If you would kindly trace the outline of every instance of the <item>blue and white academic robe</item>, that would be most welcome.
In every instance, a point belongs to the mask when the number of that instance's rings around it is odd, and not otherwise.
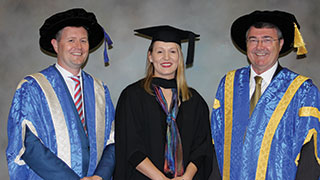
[[[293,180],[296,174],[301,149],[304,144],[307,144],[313,136],[315,151],[315,157],[320,165],[319,153],[320,153],[320,138],[318,134],[320,132],[319,111],[320,95],[318,90],[311,80],[284,68],[276,75],[260,98],[253,112],[251,117],[249,117],[249,108],[250,104],[249,87],[250,67],[248,66],[228,73],[221,81],[219,85],[213,107],[211,124],[213,140],[215,145],[218,162],[223,179],[229,179],[233,180],[237,179],[246,180],[278,179]]]
[[[102,156],[105,147],[109,144],[114,142],[112,126],[114,118],[114,108],[110,96],[108,88],[99,80],[82,71],[83,85],[83,92],[85,116],[88,133],[88,137],[86,136],[77,112],[72,98],[65,83],[63,78],[54,65],[43,70],[39,73],[27,76],[19,83],[13,99],[8,119],[8,146],[6,152],[10,179],[41,179],[25,162],[22,158],[25,151],[24,141],[26,136],[26,126],[38,138],[44,146],[71,168],[78,177],[92,176]]]

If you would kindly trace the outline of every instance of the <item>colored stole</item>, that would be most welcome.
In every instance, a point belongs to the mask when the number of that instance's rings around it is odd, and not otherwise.
[[[177,124],[176,123],[176,119],[178,112],[178,104],[177,89],[175,88],[171,88],[172,92],[172,99],[170,108],[168,111],[168,105],[162,92],[160,86],[154,85],[153,83],[153,88],[155,93],[156,99],[159,103],[166,114],[167,116],[166,120],[167,124],[166,137],[165,154],[164,171],[166,173],[170,173],[175,176],[173,177],[182,176],[184,172],[183,165],[183,156],[182,145],[180,135]]]

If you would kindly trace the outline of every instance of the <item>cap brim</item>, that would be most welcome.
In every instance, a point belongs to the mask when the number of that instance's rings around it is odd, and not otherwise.
[[[261,13],[259,14],[251,14],[243,16],[239,18],[235,21],[234,22],[231,27],[231,36],[232,40],[235,45],[242,53],[246,54],[246,34],[248,29],[254,24],[258,22],[265,22],[273,24],[278,27],[281,31],[283,36],[284,42],[283,46],[280,52],[280,56],[281,56],[290,52],[293,48],[294,30],[293,25],[294,27],[294,24],[286,19],[277,15],[270,13]]]
[[[85,28],[88,32],[89,42],[89,49],[90,51],[94,51],[100,44],[104,38],[104,34],[103,29],[98,23],[92,24],[91,22],[84,18],[69,18],[58,22],[51,26],[52,27],[46,30],[47,34],[41,36],[39,41],[42,51],[48,53],[49,55],[51,54],[55,55],[56,54],[51,43],[51,40],[54,39],[57,32],[65,27],[70,26],[81,27],[81,26]]]

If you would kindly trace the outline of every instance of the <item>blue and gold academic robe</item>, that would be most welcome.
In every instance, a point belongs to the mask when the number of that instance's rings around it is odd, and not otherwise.
[[[249,115],[249,108],[250,104],[249,87],[250,67],[248,66],[228,73],[221,81],[216,96],[213,107],[211,128],[212,126],[212,134],[217,156],[219,167],[224,179],[258,180],[267,179],[294,179],[296,174],[301,148],[313,138],[314,142],[314,150],[317,161],[320,164],[319,154],[320,150],[319,146],[320,140],[318,133],[320,132],[319,113],[320,94],[317,88],[310,79],[304,77],[284,68],[276,75],[260,98],[250,118]]]
[[[26,163],[22,158],[26,150],[25,145],[26,132],[31,131],[49,151],[48,152],[53,153],[63,163],[69,167],[76,177],[92,176],[100,160],[106,146],[114,141],[113,137],[110,138],[111,128],[114,118],[114,108],[110,96],[108,88],[99,80],[82,71],[83,85],[83,92],[85,116],[88,133],[88,136],[86,136],[72,98],[65,83],[63,78],[54,65],[38,73],[27,76],[19,83],[12,102],[8,120],[8,145],[6,153],[7,157],[10,179],[41,179]]]

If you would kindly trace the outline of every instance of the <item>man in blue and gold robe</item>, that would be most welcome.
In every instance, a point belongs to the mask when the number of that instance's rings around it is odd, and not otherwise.
[[[320,124],[319,119],[320,95],[319,91],[309,78],[298,74],[280,66],[278,58],[289,53],[292,49],[292,43],[299,44],[297,41],[300,37],[300,45],[304,44],[299,31],[299,25],[294,15],[280,11],[257,11],[236,19],[231,28],[231,35],[236,47],[246,54],[250,62],[249,66],[228,72],[221,81],[217,91],[212,113],[212,133],[220,171],[224,179],[258,180],[267,179],[318,179],[320,172],[319,146],[320,138],[318,134],[320,130]],[[302,46],[298,48],[298,55],[306,54],[306,49]]]
[[[83,9],[72,9],[54,15],[47,19],[40,29],[40,46],[44,51],[57,55],[57,63],[37,73],[27,76],[19,83],[14,96],[8,119],[8,146],[6,152],[10,179],[81,179],[111,179],[115,164],[114,151],[114,140],[113,131],[114,109],[107,86],[103,82],[84,72],[81,68],[87,59],[90,50],[97,48],[105,36],[104,30],[98,23],[93,13],[87,12]],[[76,92],[74,81],[70,78],[74,76],[80,77],[81,104],[82,114],[76,107],[73,97]],[[82,116],[85,121],[80,121]]]

